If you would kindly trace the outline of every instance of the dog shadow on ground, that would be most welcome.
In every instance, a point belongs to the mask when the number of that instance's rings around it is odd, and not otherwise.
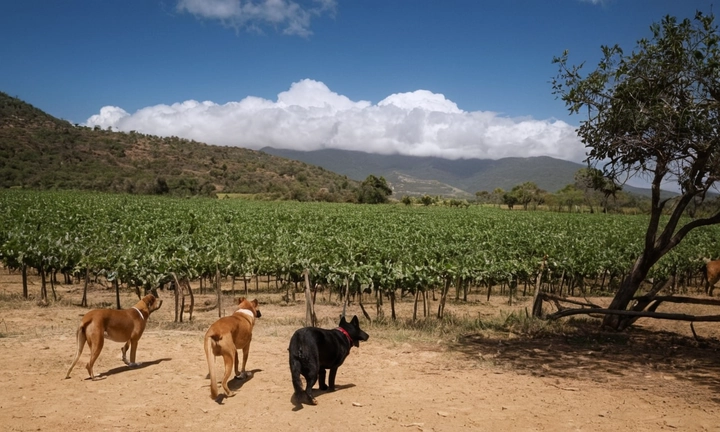
[[[294,394],[291,396],[290,401],[293,405],[292,411],[298,411],[304,408],[303,404],[307,404],[312,406],[307,399],[306,393],[303,393],[299,395]],[[355,384],[345,384],[341,385],[335,385],[335,391],[332,392],[328,390],[322,390],[315,388],[313,390],[313,395],[316,399],[320,396],[329,393],[334,393],[340,390],[355,387]]]
[[[242,388],[245,384],[253,379],[256,373],[264,371],[261,369],[254,369],[252,370],[248,370],[248,376],[244,379],[239,379],[235,377],[231,378],[228,382],[228,386],[232,392],[236,392]],[[215,401],[219,404],[222,405],[224,401],[228,396],[222,393],[218,395]],[[206,377],[206,379],[210,379],[209,374]],[[222,391],[222,388],[219,389]]]
[[[136,370],[145,368],[150,366],[157,365],[164,361],[169,361],[173,359],[169,358],[162,358],[152,361],[142,362],[138,365],[130,367],[126,365],[108,370],[108,371],[102,374],[98,375],[98,379],[103,379],[115,374],[131,370]]]

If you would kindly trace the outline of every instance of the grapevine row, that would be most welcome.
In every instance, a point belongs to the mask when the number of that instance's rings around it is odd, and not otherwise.
[[[540,264],[547,256],[545,281],[558,284],[580,279],[599,280],[624,274],[641,251],[647,217],[594,214],[570,214],[512,211],[476,206],[463,209],[454,208],[357,205],[198,199],[181,199],[72,192],[34,192],[10,190],[0,193],[0,258],[6,266],[18,268],[24,266],[50,271],[91,272],[135,286],[153,288],[170,280],[171,273],[191,279],[220,272],[223,276],[276,275],[298,281],[306,268],[314,282],[339,286],[346,280],[383,291],[421,291],[442,286],[446,280],[492,285],[499,284],[535,283]],[[710,227],[695,231],[655,266],[651,276],[659,278],[697,273],[704,257],[718,256],[719,227]]]

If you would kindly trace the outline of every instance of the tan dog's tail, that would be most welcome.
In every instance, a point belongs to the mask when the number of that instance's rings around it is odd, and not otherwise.
[[[217,382],[215,374],[215,352],[217,349],[217,342],[221,337],[217,335],[206,335],[204,347],[206,355],[209,370],[210,384],[211,398],[215,400],[218,396]]]
[[[72,363],[67,371],[65,379],[68,379],[72,370],[76,364],[80,357],[84,348],[86,341],[85,329],[83,323],[78,327],[76,335],[77,343],[77,348],[76,355]]]

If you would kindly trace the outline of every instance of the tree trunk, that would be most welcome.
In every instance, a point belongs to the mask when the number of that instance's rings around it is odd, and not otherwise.
[[[608,308],[611,310],[626,310],[628,305],[632,301],[655,261],[647,258],[648,253],[644,253],[635,263],[630,273],[626,276]],[[603,321],[603,326],[618,330],[624,330],[630,324],[631,320],[627,317],[619,315],[606,315]]]

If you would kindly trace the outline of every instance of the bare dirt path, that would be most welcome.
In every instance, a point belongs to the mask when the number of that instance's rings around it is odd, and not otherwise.
[[[626,335],[607,336],[607,340],[577,336],[531,339],[469,335],[456,341],[438,340],[415,331],[393,331],[392,336],[368,324],[369,341],[353,351],[338,372],[336,393],[315,392],[320,405],[293,410],[287,352],[288,340],[304,316],[302,305],[288,307],[259,295],[263,317],[256,325],[248,365],[255,375],[244,382],[230,382],[237,395],[218,404],[209,397],[207,370],[202,344],[203,331],[217,316],[217,310],[197,314],[194,322],[172,330],[172,299],[165,293],[165,305],[150,318],[151,323],[139,343],[138,358],[144,365],[133,370],[125,367],[120,358],[120,343],[107,342],[94,371],[107,377],[100,381],[89,381],[84,366],[88,358],[87,348],[69,379],[63,378],[75,352],[75,327],[86,310],[72,305],[79,303],[80,285],[58,286],[63,302],[46,308],[12,298],[19,292],[19,276],[0,271],[0,353],[0,429],[5,431],[56,430],[172,430],[325,431],[334,430],[403,431],[647,431],[670,430],[695,431],[718,430],[720,371],[716,325],[696,325],[699,334],[710,338],[700,346],[692,340],[688,324],[651,322]],[[447,309],[476,315],[498,313],[504,300],[494,303],[481,302],[468,306],[449,305]],[[323,327],[331,327],[342,307],[321,304],[317,309]],[[112,301],[113,292],[92,291],[90,302]],[[123,293],[122,303],[127,308],[137,301],[136,295]],[[358,307],[351,307],[348,313],[362,315]]]

